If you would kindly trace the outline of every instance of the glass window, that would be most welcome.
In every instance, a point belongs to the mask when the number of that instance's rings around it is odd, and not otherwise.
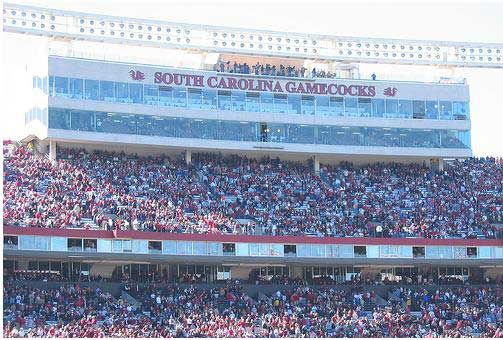
[[[188,241],[177,241],[177,254],[180,255],[192,255],[192,242]]]
[[[215,90],[202,90],[203,105],[202,106],[203,109],[208,109],[213,110],[217,109],[217,95]]]
[[[139,104],[143,102],[143,85],[139,84],[129,84],[129,98],[132,103]]]
[[[187,107],[187,96],[186,89],[184,88],[177,87],[173,88],[173,103],[175,107]]]
[[[51,237],[51,250],[54,251],[66,251],[68,250],[67,245],[67,239],[64,237]]]
[[[122,252],[122,240],[112,240],[112,252]]]
[[[341,97],[330,97],[330,110],[332,115],[339,116],[343,116],[344,114],[344,99]]]
[[[34,238],[34,249],[39,250],[49,250],[49,245],[50,237],[36,236]]]
[[[213,242],[209,242],[208,245],[208,254],[210,255],[217,256],[222,255],[222,245],[221,243]]]
[[[260,107],[260,111],[263,112],[274,112],[273,98],[273,94],[269,93],[261,93],[260,96],[261,103]]]
[[[99,92],[100,94],[99,87],[99,81],[93,80],[85,80],[85,99],[90,100],[99,100]]]
[[[94,112],[71,110],[71,129],[78,131],[96,131],[95,124],[95,117]]]
[[[176,241],[163,241],[162,243],[163,251],[162,249],[163,254],[174,255],[176,255]]]
[[[371,100],[368,98],[358,98],[358,108],[359,116],[362,117],[370,117],[371,115]]]
[[[398,100],[390,99],[386,99],[386,116],[384,117],[390,118],[397,117],[398,111]]]
[[[413,101],[413,118],[424,118],[425,116],[425,102],[423,101]]]
[[[298,245],[297,246],[297,256],[300,257],[311,257],[311,245],[307,244],[300,244]]]
[[[69,112],[66,111],[68,110],[51,108],[49,110],[49,128],[56,129],[69,129],[71,128],[70,123],[70,116]]]
[[[245,98],[246,111],[253,112],[260,112],[260,95],[259,93],[251,92],[247,92]]]
[[[218,109],[221,110],[231,110],[231,92],[229,91],[218,91]]]
[[[271,244],[270,247],[270,256],[283,256],[283,254],[284,246],[281,244]]]
[[[159,99],[159,86],[153,85],[145,85],[144,90],[144,104],[151,105],[158,105]],[[164,101],[171,102],[172,93],[171,91],[171,87],[169,87],[169,91],[167,91],[166,87],[162,87],[162,91],[165,97],[160,105],[164,105]],[[170,99],[166,101],[166,97]]]
[[[399,100],[398,106],[399,104],[399,116],[402,118],[412,118],[412,101],[408,100]]]
[[[135,115],[131,115],[125,114],[114,113],[98,112],[96,115],[96,131],[99,132],[115,133],[130,134],[136,134],[136,122]]]
[[[287,125],[287,137],[285,141],[286,142],[290,143],[313,144],[315,143],[314,134],[314,126],[304,125],[295,125]]]
[[[131,252],[132,250],[132,244],[131,240],[123,240],[123,252]]]
[[[454,118],[459,120],[463,120],[467,119],[469,115],[468,112],[468,103],[466,102],[453,102],[453,110]]]
[[[252,256],[259,256],[259,251],[260,249],[259,244],[250,243],[249,246],[249,255]]]
[[[188,91],[188,107],[190,108],[197,109],[201,109],[202,107],[202,91],[201,89],[197,89],[189,88]]]
[[[69,80],[70,84],[70,95],[72,99],[82,99],[84,94],[83,83],[83,79],[70,78]]]
[[[238,91],[234,91],[231,93],[232,109],[234,111],[245,111],[246,107],[245,96],[245,92]]]
[[[357,99],[355,98],[349,98],[349,97],[344,99],[345,103],[345,113],[349,116],[357,116],[358,114],[357,103]]]
[[[310,115],[314,115],[315,113],[315,101],[314,96],[309,96],[303,95],[301,98],[301,102],[302,114]]]
[[[208,254],[207,243],[205,242],[193,242],[193,255],[206,255]]]
[[[117,101],[123,103],[128,103],[130,102],[129,97],[129,88],[128,83],[123,83],[117,82],[115,83],[116,99]]]
[[[111,252],[111,240],[102,239],[98,239],[97,242],[97,251],[100,252]]]
[[[372,104],[372,116],[375,117],[383,117],[385,113],[385,103],[384,99],[373,99],[371,100]]]
[[[311,245],[311,255],[314,257],[325,257],[325,245],[313,245],[315,244]]]
[[[426,101],[426,117],[429,119],[438,119],[438,102],[436,101]]]
[[[100,100],[101,100],[109,102],[115,102],[114,86],[114,82],[110,81],[100,81]]]
[[[330,103],[329,105],[330,98],[327,96],[316,96],[316,114],[322,116],[329,116],[331,115],[330,110]]]
[[[58,96],[62,96],[66,97],[69,96],[69,85],[68,78],[64,77],[55,77],[54,83],[54,87],[55,95]]]
[[[300,114],[301,112],[301,96],[299,95],[289,94],[288,97],[289,113],[296,114]]]
[[[132,252],[137,253],[148,253],[148,245],[149,241],[145,240],[132,240]],[[159,242],[159,249],[161,249],[161,242]],[[159,253],[161,252],[160,250]]]
[[[49,79],[49,94],[50,96],[54,96],[54,76],[50,76]]]
[[[287,95],[283,94],[275,94],[273,95],[274,107],[274,112],[281,113],[290,113],[289,110],[288,99]]]
[[[174,106],[173,93],[173,88],[170,86],[159,86],[159,105],[164,106]],[[153,100],[151,105],[157,105],[157,100],[155,100],[155,104]]]
[[[440,116],[440,119],[453,119],[452,112],[452,102],[448,101],[440,101],[439,104],[439,108],[440,108],[439,112]]]

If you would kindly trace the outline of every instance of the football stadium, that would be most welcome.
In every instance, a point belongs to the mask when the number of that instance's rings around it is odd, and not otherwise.
[[[3,337],[239,337],[503,337],[503,158],[473,156],[471,131],[470,84],[454,72],[460,68],[503,69],[503,44],[347,37],[188,24],[3,3],[3,32],[46,39],[45,48],[33,50],[32,63],[26,67],[24,128],[21,140],[3,140]],[[443,68],[451,74],[421,82],[397,71],[396,79],[363,70],[367,64]],[[136,53],[120,53],[125,47]]]

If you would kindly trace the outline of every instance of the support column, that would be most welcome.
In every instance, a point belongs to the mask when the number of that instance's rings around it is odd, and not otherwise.
[[[431,159],[430,162],[430,169],[437,172],[443,172],[444,168],[444,164],[443,159],[439,158],[437,159]]]
[[[49,144],[49,159],[53,162],[57,161],[56,160],[57,150],[57,145],[55,141],[50,141]]]
[[[315,155],[313,157],[313,165],[315,174],[319,174],[320,170],[320,167],[319,156]]]
[[[191,154],[192,156],[191,150],[186,150],[185,153],[185,160],[187,165],[190,165],[191,163]]]

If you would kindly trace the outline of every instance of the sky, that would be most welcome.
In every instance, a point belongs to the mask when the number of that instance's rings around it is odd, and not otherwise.
[[[98,0],[75,1],[63,0],[44,0],[16,1],[12,2],[69,10],[197,24],[217,25],[294,32],[366,37],[503,43],[503,1],[381,1],[377,2],[361,1],[322,1],[318,0],[302,1],[266,1],[258,0],[222,1]],[[503,157],[503,110],[499,103],[503,79],[503,69],[459,69],[455,71],[456,77],[466,77],[470,86],[472,135],[472,147],[475,156],[491,156]],[[40,38],[4,33],[2,39],[2,88],[4,112],[0,129],[3,137],[16,139],[22,134],[23,120],[23,93],[16,84],[16,75],[23,70],[32,50],[40,42]]]

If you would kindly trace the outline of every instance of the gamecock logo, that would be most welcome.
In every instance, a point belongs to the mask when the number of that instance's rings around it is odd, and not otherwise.
[[[137,81],[141,81],[145,79],[145,74],[140,71],[138,71],[130,70],[129,73],[131,77],[131,79]]]
[[[384,90],[383,94],[386,96],[390,97],[394,97],[398,91],[397,88],[393,88],[389,87],[385,89]]]

